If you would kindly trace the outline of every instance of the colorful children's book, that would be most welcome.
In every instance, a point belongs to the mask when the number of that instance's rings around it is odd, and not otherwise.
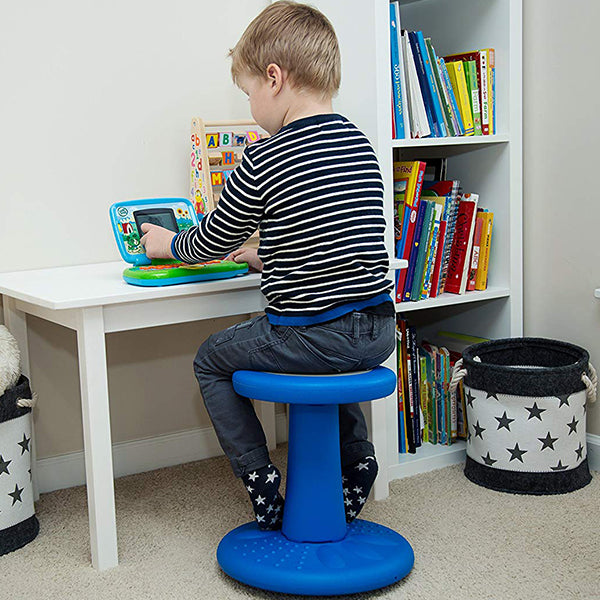
[[[457,294],[463,294],[466,290],[468,268],[474,230],[478,198],[478,194],[464,194],[460,201],[456,222],[454,238],[450,256],[445,291]]]
[[[487,66],[489,51],[494,49],[484,50],[462,53],[444,57],[447,63],[450,61],[466,61],[475,60],[477,65],[477,75],[480,98],[480,105],[482,124],[482,131],[483,135],[490,135],[489,122],[489,104],[488,97],[489,93],[488,70]]]
[[[449,98],[452,108],[452,113],[455,124],[455,128],[457,131],[457,135],[462,136],[465,132],[464,126],[454,91],[453,87],[452,87],[448,72],[444,59],[440,57],[438,60],[441,74],[443,79],[443,82]]]
[[[406,137],[404,124],[405,118],[405,103],[403,91],[403,65],[401,55],[401,49],[397,41],[400,39],[399,30],[399,8],[397,2],[393,2],[389,4],[390,20],[391,71],[392,81],[393,103],[394,109],[393,113],[394,123],[394,139],[403,139]]]
[[[404,60],[406,85],[410,120],[410,125],[411,137],[416,138],[421,138],[431,136],[431,131],[423,98],[420,87],[419,79],[409,38],[409,33],[406,31],[402,31],[402,44]]]
[[[437,250],[437,246],[439,237],[439,230],[444,207],[445,198],[430,198],[434,203],[434,214],[432,230],[428,241],[428,245],[424,269],[423,282],[422,282],[420,299],[427,299],[430,295],[432,270],[434,266],[434,261]]]
[[[426,208],[420,235],[420,242],[418,248],[418,253],[415,265],[414,277],[410,293],[410,300],[415,301],[419,300],[423,279],[428,243],[433,226],[435,211],[434,211],[436,204],[432,201],[424,198],[420,201],[426,203]]]
[[[452,86],[454,90],[458,105],[464,125],[465,135],[469,136],[474,134],[473,123],[468,90],[465,77],[463,63],[459,61],[451,62],[446,61],[446,65]]]
[[[477,80],[477,67],[475,61],[465,61],[464,64],[465,76],[468,89],[471,109],[473,118],[474,130],[474,135],[482,135],[481,120],[481,114],[479,96],[479,90]]]
[[[403,302],[410,301],[410,297],[415,274],[415,269],[418,256],[422,228],[427,206],[426,202],[420,201],[415,226],[415,234],[411,246],[408,268],[406,270],[405,280],[401,300]]]
[[[400,354],[402,362],[402,384],[404,403],[404,415],[406,423],[406,444],[408,453],[415,453],[416,449],[415,445],[413,421],[414,417],[414,407],[412,404],[412,397],[409,386],[410,376],[410,363],[408,355],[408,343],[407,324],[405,319],[399,318],[398,323],[400,331],[401,352]]]
[[[424,38],[425,45],[433,74],[433,79],[435,86],[435,91],[439,100],[441,108],[441,112],[446,129],[447,135],[452,136],[456,136],[457,134],[454,127],[454,123],[452,119],[451,110],[451,105],[443,87],[442,81],[436,54],[431,41],[431,38]]]
[[[490,212],[485,212],[483,215],[483,220],[480,244],[480,258],[476,276],[475,289],[478,290],[483,290],[487,289],[488,274],[489,266],[491,242],[494,216],[494,213]]]
[[[471,291],[475,290],[477,268],[478,268],[480,252],[480,241],[483,221],[478,208],[475,224],[472,246],[470,265],[466,290]]]

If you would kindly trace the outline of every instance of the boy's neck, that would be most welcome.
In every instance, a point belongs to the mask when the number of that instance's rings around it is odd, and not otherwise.
[[[329,114],[333,113],[332,100],[328,98],[323,99],[309,95],[298,94],[285,112],[282,127],[292,122],[300,119],[322,114]]]

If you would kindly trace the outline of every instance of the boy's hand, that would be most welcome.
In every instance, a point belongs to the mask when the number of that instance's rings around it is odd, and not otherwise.
[[[144,223],[140,226],[144,234],[140,240],[141,244],[145,247],[145,251],[148,258],[153,259],[176,259],[171,252],[171,243],[176,234],[171,230],[155,225],[148,223]]]
[[[256,272],[262,272],[263,268],[263,264],[259,257],[258,258],[257,250],[253,248],[243,247],[234,251],[227,256],[225,260],[233,261],[239,263],[244,262],[248,263],[250,270]]]

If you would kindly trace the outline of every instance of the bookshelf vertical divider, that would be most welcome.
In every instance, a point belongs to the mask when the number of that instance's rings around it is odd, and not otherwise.
[[[334,110],[345,115],[367,134],[378,156],[384,180],[384,209],[387,226],[385,245],[393,258],[393,161],[448,157],[448,178],[460,180],[464,191],[478,193],[483,206],[493,211],[495,216],[488,290],[459,296],[443,295],[435,299],[398,304],[396,309],[415,318],[420,332],[431,335],[441,329],[494,338],[522,335],[522,36],[522,0],[400,0],[401,28],[422,31],[432,42],[440,56],[487,47],[496,48],[497,129],[495,135],[478,137],[392,140],[389,5],[388,0],[314,0],[313,4],[330,19],[337,32],[342,56],[342,84],[339,96],[334,101]],[[397,399],[394,395],[365,406],[380,468],[374,491],[375,499],[386,498],[392,480],[465,461],[466,443],[461,442],[448,446],[425,444],[413,455],[400,455],[398,451],[398,422]],[[396,356],[392,356],[384,365],[397,371]]]

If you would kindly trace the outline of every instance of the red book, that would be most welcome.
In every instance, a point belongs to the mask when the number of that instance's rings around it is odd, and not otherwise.
[[[469,261],[471,254],[472,242],[474,230],[478,196],[477,194],[464,194],[460,202],[456,221],[454,237],[451,251],[445,287],[445,292],[460,294],[466,292],[466,287],[468,275]]]
[[[435,259],[435,266],[432,278],[430,293],[430,298],[436,297],[437,295],[440,273],[443,260],[445,235],[447,225],[447,221],[441,221],[439,231],[439,238],[436,256]]]

